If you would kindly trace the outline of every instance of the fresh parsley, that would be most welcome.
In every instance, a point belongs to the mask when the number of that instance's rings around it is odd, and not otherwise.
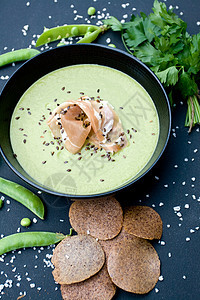
[[[157,76],[167,91],[171,104],[175,103],[175,95],[178,91],[187,103],[188,108],[184,125],[189,127],[189,133],[195,124],[200,124],[200,107],[198,99],[198,89],[197,82],[200,77],[200,32],[196,35],[190,35],[187,31],[187,24],[174,13],[172,9],[167,10],[166,4],[155,0],[152,8],[153,12],[148,15],[141,13],[138,15],[132,15],[131,20],[122,24],[114,16],[102,22],[114,31],[120,31],[123,43],[127,51],[138,58],[150,68]]]

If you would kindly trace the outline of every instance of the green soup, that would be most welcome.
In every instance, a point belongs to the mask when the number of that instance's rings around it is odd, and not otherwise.
[[[153,102],[149,95],[143,87],[131,77],[117,70],[104,66],[87,64],[71,66],[59,69],[46,75],[33,84],[23,95],[17,104],[12,117],[10,131],[11,143],[17,159],[25,171],[40,184],[55,191],[75,195],[88,195],[106,192],[121,187],[136,177],[139,172],[143,169],[150,159],[156,147],[159,134],[159,122],[157,112]],[[56,105],[68,100],[76,100],[84,94],[88,96],[102,99],[109,102],[113,107],[121,120],[124,131],[129,142],[128,146],[112,156],[112,159],[109,160],[106,152],[87,147],[87,141],[81,152],[74,155],[69,152],[53,138],[50,130],[46,122]]]

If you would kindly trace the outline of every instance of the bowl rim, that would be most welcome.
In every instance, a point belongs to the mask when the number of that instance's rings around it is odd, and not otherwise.
[[[132,185],[137,182],[147,174],[157,163],[160,159],[164,152],[169,141],[170,136],[172,119],[170,103],[166,92],[163,86],[160,81],[150,68],[148,67],[142,62],[138,59],[132,55],[128,53],[123,50],[96,43],[89,44],[85,43],[81,43],[75,44],[60,46],[59,48],[54,48],[45,50],[28,60],[24,62],[17,68],[4,85],[0,93],[0,98],[1,96],[12,77],[14,77],[17,72],[27,64],[31,61],[35,59],[39,56],[46,55],[46,53],[53,52],[61,48],[66,47],[70,48],[79,47],[96,47],[108,50],[112,52],[117,52],[130,58],[137,62],[150,73],[159,86],[163,93],[165,98],[168,111],[169,119],[169,124],[167,136],[162,150],[157,158],[147,170],[135,179],[123,185],[112,190],[100,193],[95,193],[87,195],[82,195],[68,194],[51,190],[45,187],[43,187],[36,183],[30,180],[24,176],[17,170],[15,168],[11,163],[4,152],[0,144],[0,153],[4,160],[13,172],[21,179],[26,183],[38,190],[57,196],[65,197],[73,199],[84,199],[88,198],[101,197],[111,195],[126,189]]]

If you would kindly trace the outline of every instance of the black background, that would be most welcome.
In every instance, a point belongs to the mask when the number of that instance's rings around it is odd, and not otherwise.
[[[199,273],[200,266],[199,251],[200,241],[198,228],[200,224],[200,186],[199,182],[200,148],[200,138],[199,127],[195,127],[190,135],[184,125],[186,107],[179,98],[177,106],[173,110],[172,132],[168,146],[161,159],[154,169],[140,182],[132,188],[131,192],[122,192],[116,196],[121,204],[128,203],[135,204],[140,203],[151,206],[161,215],[163,222],[163,235],[160,242],[153,242],[161,260],[161,277],[156,286],[149,294],[141,296],[118,291],[114,299],[200,299],[199,290],[200,290]],[[20,0],[0,0],[0,54],[16,49],[25,48],[29,46],[33,40],[37,41],[35,35],[40,34],[45,26],[50,28],[59,25],[75,23],[85,23],[87,18],[95,25],[98,20],[97,16],[108,13],[115,16],[120,20],[124,19],[129,20],[132,13],[144,12],[149,13],[153,4],[152,0],[145,1],[83,0],[59,0],[55,1],[51,0],[32,0],[28,1]],[[59,287],[54,281],[51,273],[50,258],[52,247],[21,250],[0,257],[0,300],[14,299],[23,294],[27,294],[23,299],[61,299]],[[35,216],[20,204],[5,196],[4,206],[0,211],[0,236],[16,233],[19,228],[23,231],[50,231],[68,233],[70,226],[68,218],[68,212],[70,204],[70,200],[42,193],[41,198],[45,204],[45,222],[37,218],[37,223],[33,223],[27,230],[20,226],[20,220],[24,217],[34,218]],[[175,8],[175,12],[183,18],[188,24],[188,31],[192,34],[199,32],[198,22],[200,22],[199,10],[200,6],[199,0],[188,1],[184,0],[169,1],[165,1],[167,8],[171,5]],[[39,192],[27,185],[14,174],[0,156],[0,176],[10,179],[24,185],[36,193]],[[118,33],[113,33],[109,31],[99,38],[96,42],[106,45],[111,42],[119,48],[124,49]],[[21,64],[17,62],[16,66],[8,66],[0,69],[0,89],[2,89],[6,81],[5,76],[10,76]],[[97,11],[96,18],[91,18],[87,16],[87,8],[93,5]],[[24,25],[29,25],[27,35],[23,35],[22,30]],[[174,207],[180,206],[180,211],[176,213]],[[77,14],[84,18],[73,19]],[[130,3],[126,7],[122,4]]]

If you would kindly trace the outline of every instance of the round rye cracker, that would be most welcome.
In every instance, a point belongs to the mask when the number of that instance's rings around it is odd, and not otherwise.
[[[112,282],[108,273],[106,264],[98,273],[86,280],[81,282],[68,285],[61,285],[61,290],[62,298],[65,300],[75,300],[79,299],[84,300],[88,300],[92,299],[99,300],[108,300],[112,299],[115,294],[116,290],[116,287]]]
[[[122,227],[123,221],[123,212],[119,202],[113,197],[103,197],[96,199],[91,199],[84,201],[77,201],[73,202],[70,208],[69,212],[69,216],[71,225],[78,234],[89,234],[94,237],[103,240],[111,239],[118,235]]]
[[[98,240],[99,243],[102,247],[105,253],[106,261],[107,261],[109,254],[113,246],[119,243],[124,239],[136,239],[138,238],[133,235],[128,233],[124,230],[124,227],[122,227],[122,229],[120,233],[114,238],[109,240]]]
[[[86,235],[77,235],[75,236],[67,237],[61,242],[57,245],[54,251],[52,259],[52,262],[56,268],[52,271],[55,281],[61,284],[69,284],[79,282],[89,278],[98,272],[102,267],[105,261],[105,257],[103,249],[93,237]]]
[[[120,288],[126,291],[139,294],[144,294],[148,292],[153,289],[159,278],[160,274],[160,261],[158,255],[156,251],[149,241],[139,238],[135,238],[133,239],[123,239],[113,246],[109,253],[107,265],[108,265],[108,272],[113,282]]]
[[[124,222],[123,224],[125,231],[138,237],[151,240],[156,239],[160,239],[162,235],[162,221],[160,216],[155,210],[150,207],[146,206],[132,206],[126,208],[124,214]]]

